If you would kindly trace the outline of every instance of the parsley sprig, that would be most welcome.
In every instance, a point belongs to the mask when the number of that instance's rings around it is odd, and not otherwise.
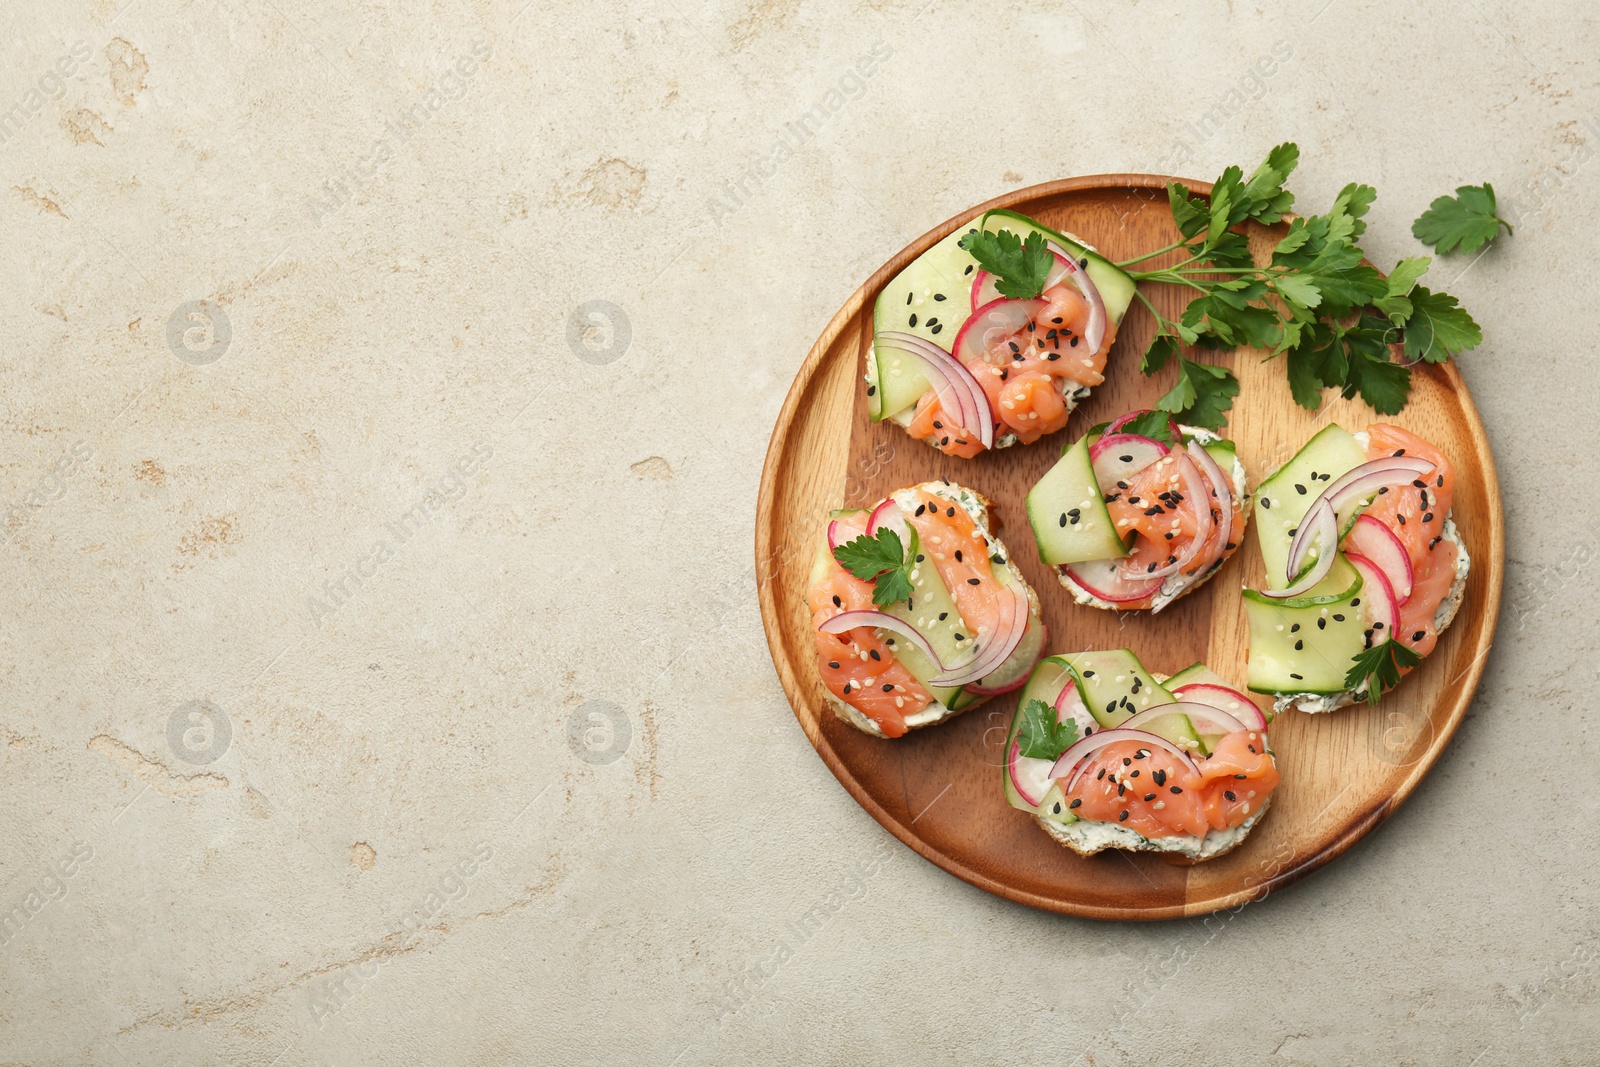
[[[920,546],[915,529],[910,529],[910,546],[908,552],[896,530],[883,526],[874,537],[863,534],[848,542],[836,546],[833,550],[834,558],[857,579],[874,583],[873,603],[881,607],[909,598],[912,593],[911,571],[915,565]]]
[[[1059,723],[1054,708],[1041,699],[1031,699],[1022,706],[1022,723],[1018,736],[1020,753],[1023,757],[1055,760],[1079,739],[1077,721],[1071,718]]]
[[[981,268],[995,277],[997,293],[1006,298],[1032,299],[1039,296],[1054,264],[1054,257],[1048,248],[1044,237],[1036,231],[1028,233],[1026,242],[1008,230],[979,231],[966,234],[959,242],[960,247],[972,255]]]
[[[1234,229],[1249,220],[1268,225],[1282,222],[1295,197],[1284,185],[1300,160],[1298,146],[1288,142],[1273,149],[1247,180],[1238,166],[1225,169],[1208,199],[1193,197],[1177,182],[1168,186],[1169,206],[1183,240],[1121,264],[1123,268],[1180,249],[1186,257],[1166,267],[1129,273],[1135,280],[1185,287],[1196,293],[1176,321],[1161,315],[1142,291],[1136,294],[1155,318],[1158,329],[1140,365],[1146,375],[1159,373],[1177,354],[1180,378],[1157,405],[1192,424],[1221,429],[1240,386],[1230,371],[1180,355],[1180,346],[1227,350],[1244,344],[1268,352],[1268,359],[1284,357],[1294,399],[1305,408],[1318,408],[1323,388],[1336,388],[1346,398],[1358,395],[1380,414],[1391,415],[1403,408],[1410,390],[1410,367],[1392,360],[1390,344],[1401,343],[1407,362],[1441,363],[1481,342],[1481,330],[1455,298],[1416,284],[1431,262],[1428,256],[1401,260],[1387,278],[1366,263],[1359,241],[1366,229],[1364,217],[1377,195],[1373,187],[1352,183],[1343,188],[1325,214],[1294,217],[1265,265],[1256,263],[1245,236]]]
[[[1454,197],[1446,195],[1436,198],[1425,212],[1413,223],[1412,234],[1444,255],[1459,247],[1461,252],[1469,254],[1498,237],[1502,225],[1508,234],[1514,233],[1511,224],[1498,216],[1496,198],[1492,185],[1486,181],[1482,186],[1459,186]]]
[[[1379,643],[1355,656],[1344,682],[1345,689],[1355,691],[1365,681],[1368,685],[1366,696],[1370,704],[1377,704],[1382,692],[1398,684],[1402,670],[1417,667],[1423,658],[1413,650],[1391,638]]]
[[[1167,412],[1156,410],[1142,412],[1127,420],[1117,429],[1116,433],[1135,435],[1145,437],[1174,448],[1181,444],[1173,430],[1172,418]]]

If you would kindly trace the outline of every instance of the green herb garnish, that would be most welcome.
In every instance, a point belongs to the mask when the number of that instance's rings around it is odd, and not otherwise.
[[[1177,447],[1180,443],[1173,432],[1171,416],[1165,411],[1153,410],[1141,413],[1127,420],[1117,429],[1116,433],[1142,436],[1171,447]]]
[[[1417,239],[1443,253],[1448,253],[1458,247],[1463,253],[1471,253],[1495,239],[1503,225],[1508,235],[1514,232],[1511,224],[1498,216],[1495,194],[1491,184],[1486,182],[1481,186],[1458,186],[1455,197],[1442,196],[1434,200],[1426,211],[1413,223],[1412,232]]]
[[[1352,666],[1347,673],[1344,684],[1346,690],[1356,691],[1363,682],[1368,682],[1367,699],[1370,704],[1376,704],[1382,693],[1398,684],[1402,670],[1417,667],[1423,658],[1413,650],[1391,638],[1373,646],[1354,657]]]
[[[911,571],[916,563],[919,540],[914,528],[910,530],[910,552],[906,551],[899,535],[889,527],[882,527],[874,537],[864,534],[833,549],[834,558],[857,579],[874,583],[873,602],[881,607],[909,598],[912,593]]]
[[[1024,757],[1055,760],[1078,740],[1078,727],[1075,719],[1059,722],[1054,708],[1042,700],[1032,699],[1025,703],[1021,709],[1022,723],[1018,736],[1020,754]]]
[[[1371,187],[1353,183],[1341,190],[1326,214],[1294,217],[1264,266],[1256,263],[1245,237],[1232,228],[1250,220],[1270,225],[1281,221],[1295,199],[1283,185],[1298,163],[1298,147],[1289,142],[1273,149],[1247,180],[1236,166],[1223,171],[1207,201],[1173,182],[1168,189],[1170,209],[1183,240],[1121,264],[1123,268],[1179,249],[1187,256],[1171,266],[1129,273],[1134,280],[1181,286],[1195,295],[1175,321],[1160,314],[1142,291],[1136,294],[1156,318],[1157,331],[1140,364],[1145,375],[1159,373],[1184,346],[1217,349],[1251,346],[1285,359],[1294,400],[1310,410],[1320,406],[1323,388],[1336,388],[1346,398],[1358,395],[1379,413],[1392,415],[1405,405],[1411,384],[1409,366],[1392,360],[1391,345],[1401,343],[1408,361],[1444,362],[1481,342],[1481,330],[1454,297],[1415,284],[1432,262],[1427,256],[1401,260],[1387,278],[1363,262],[1364,217],[1377,195]],[[1220,430],[1239,388],[1230,371],[1180,356],[1180,379],[1157,405],[1191,424]],[[1473,196],[1446,213],[1454,229],[1442,236],[1482,242],[1484,199]],[[1488,216],[1494,223],[1492,193],[1486,184]],[[1467,214],[1474,216],[1476,229],[1466,229]]]
[[[1002,297],[1028,299],[1040,296],[1054,263],[1054,256],[1048,248],[1044,237],[1036,231],[1029,233],[1025,242],[1009,230],[979,231],[964,236],[959,242],[960,247],[972,255],[981,268],[995,277],[997,291]]]

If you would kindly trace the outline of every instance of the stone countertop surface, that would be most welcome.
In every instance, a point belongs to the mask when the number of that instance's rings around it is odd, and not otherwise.
[[[1592,264],[1600,191],[1596,21],[1588,5],[1302,0],[1286,3],[637,0],[632,3],[37,0],[7,5],[0,91],[0,390],[0,909],[0,1064],[1141,1064],[1593,1064],[1600,1056],[1593,693],[1595,503],[1547,504],[1550,462],[1595,477]],[[1147,925],[1085,922],[1013,906],[956,880],[895,843],[835,782],[798,729],[772,671],[756,603],[751,548],[756,486],[770,430],[796,367],[832,313],[873,269],[936,222],[1005,190],[1075,174],[1137,170],[1211,176],[1288,138],[1301,144],[1300,202],[1320,206],[1352,178],[1379,188],[1366,247],[1381,262],[1421,252],[1408,224],[1435,195],[1490,179],[1517,227],[1488,253],[1435,267],[1484,327],[1486,344],[1459,360],[1495,443],[1510,534],[1504,611],[1480,693],[1445,758],[1395,818],[1331,866],[1235,916]]]

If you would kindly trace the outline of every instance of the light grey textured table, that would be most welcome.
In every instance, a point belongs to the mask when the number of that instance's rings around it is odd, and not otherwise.
[[[17,1064],[916,1063],[1589,1064],[1599,1059],[1594,699],[1595,413],[1596,25],[1588,5],[1314,0],[1288,5],[764,1],[317,3],[300,0],[38,0],[7,6],[0,90],[0,390],[0,908],[0,1062]],[[794,370],[829,316],[870,271],[928,226],[1005,189],[1073,174],[1130,170],[1209,176],[1289,138],[1302,144],[1301,203],[1320,208],[1349,179],[1378,186],[1368,249],[1383,262],[1420,251],[1407,226],[1433,195],[1492,179],[1519,226],[1488,255],[1435,268],[1484,325],[1486,344],[1460,361],[1496,443],[1512,544],[1499,637],[1478,699],[1442,764],[1391,823],[1300,886],[1213,921],[1111,926],[1036,913],[975,891],[899,847],[833,781],[796,726],[771,671],[752,588],[751,517],[767,435]]]

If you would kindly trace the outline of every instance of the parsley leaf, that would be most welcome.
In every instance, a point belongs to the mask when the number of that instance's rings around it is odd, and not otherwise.
[[[1512,225],[1497,216],[1496,197],[1491,184],[1486,182],[1481,186],[1463,186],[1457,188],[1455,198],[1447,195],[1435,199],[1428,208],[1412,225],[1412,233],[1419,240],[1434,247],[1441,253],[1448,253],[1459,247],[1462,252],[1471,253],[1497,238],[1501,225],[1508,233],[1513,233]]]
[[[1179,444],[1173,432],[1171,415],[1163,410],[1144,411],[1130,419],[1117,429],[1117,433],[1122,433],[1142,436],[1172,447]]]
[[[1054,264],[1054,257],[1048,248],[1044,237],[1036,231],[1029,233],[1025,242],[1009,230],[981,231],[965,235],[958,244],[975,258],[982,269],[996,277],[996,290],[1004,297],[1032,299],[1039,296]]]
[[[833,549],[834,558],[858,580],[874,582],[873,602],[881,607],[909,598],[912,592],[910,573],[920,544],[914,528],[910,532],[911,541],[910,550],[906,551],[899,536],[893,529],[882,527],[874,537],[864,534]]]
[[[1075,719],[1070,718],[1065,722],[1059,722],[1054,708],[1041,699],[1031,699],[1021,708],[1022,722],[1018,735],[1020,755],[1030,758],[1057,760],[1077,739],[1078,727]]]
[[[1225,368],[1199,363],[1180,356],[1180,373],[1178,381],[1158,402],[1158,409],[1181,417],[1185,423],[1202,427],[1215,431],[1227,425],[1226,413],[1232,407],[1232,398],[1238,395],[1240,388],[1236,378]]]
[[[1460,307],[1455,297],[1444,293],[1435,293],[1420,285],[1415,285],[1409,297],[1411,311],[1403,318],[1405,351],[1408,358],[1425,360],[1431,363],[1447,362],[1455,353],[1474,347],[1482,341],[1481,329],[1466,310]]]
[[[1368,683],[1367,698],[1370,704],[1377,704],[1382,692],[1398,684],[1402,670],[1413,668],[1421,663],[1422,657],[1414,651],[1390,638],[1356,655],[1344,681],[1345,690],[1356,690],[1364,682]]]
[[[1141,361],[1140,369],[1142,373],[1149,375],[1161,370],[1178,350],[1178,339],[1170,334],[1158,333],[1152,340]]]
[[[1295,402],[1313,410],[1321,405],[1323,389],[1336,388],[1347,399],[1358,395],[1379,414],[1394,414],[1406,405],[1411,384],[1410,363],[1443,362],[1481,342],[1481,330],[1454,297],[1418,285],[1432,260],[1425,256],[1402,259],[1387,279],[1368,263],[1360,244],[1377,191],[1359,182],[1343,186],[1326,213],[1291,218],[1264,265],[1255,262],[1246,236],[1233,228],[1246,221],[1282,222],[1295,200],[1283,184],[1299,162],[1298,147],[1289,142],[1273,149],[1246,181],[1239,167],[1229,167],[1217,178],[1208,201],[1173,183],[1168,187],[1169,207],[1183,240],[1119,264],[1124,268],[1180,249],[1187,257],[1169,266],[1129,272],[1131,279],[1182,287],[1190,299],[1176,319],[1165,317],[1141,291],[1136,294],[1156,320],[1156,332],[1140,364],[1146,376],[1162,371],[1184,344],[1217,350],[1245,346],[1262,350],[1268,360],[1283,355]],[[1161,408],[1213,429],[1222,426],[1239,383],[1222,369],[1181,359],[1180,380],[1159,403]],[[1492,188],[1458,190],[1468,211],[1486,211],[1494,229]],[[1395,362],[1396,348],[1403,348],[1407,363]]]

